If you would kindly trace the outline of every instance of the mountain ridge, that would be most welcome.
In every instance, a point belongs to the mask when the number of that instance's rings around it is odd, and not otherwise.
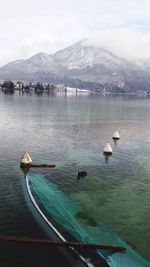
[[[135,90],[139,90],[143,88],[150,88],[150,78],[149,71],[146,69],[150,70],[150,60],[145,61],[146,63],[137,62],[133,63],[133,62],[123,58],[101,47],[92,45],[85,41],[82,40],[72,45],[53,54],[49,54],[42,52],[36,54],[29,58],[25,60],[19,60],[13,61],[5,65],[0,68],[0,79],[8,79],[23,80],[44,82],[63,83],[66,85],[70,85],[71,81],[79,86],[79,80],[81,83],[96,83],[101,85],[108,84],[116,86],[122,88],[126,91],[131,89],[131,91]]]

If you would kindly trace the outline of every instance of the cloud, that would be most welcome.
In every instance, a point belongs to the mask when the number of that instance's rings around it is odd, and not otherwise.
[[[92,0],[54,0],[56,1],[48,0],[12,0],[1,0],[0,33],[1,31],[0,54],[0,64],[6,63],[8,61],[21,57],[25,58],[41,51],[44,51],[50,54],[71,44],[79,40],[87,38],[93,39],[93,42],[119,54],[122,56],[130,58],[145,57],[150,57],[149,46],[150,48],[150,15],[149,17],[150,4],[149,0]]]
[[[125,58],[131,59],[146,58],[150,58],[150,33],[140,32],[130,29],[113,29],[115,30],[102,31],[99,33],[93,34],[88,40],[89,44],[90,44],[103,47],[108,50],[113,52],[118,55]]]

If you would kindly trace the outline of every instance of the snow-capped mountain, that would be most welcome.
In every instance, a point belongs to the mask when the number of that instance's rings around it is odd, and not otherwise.
[[[14,61],[0,68],[0,71],[8,71],[10,72],[19,71],[31,73],[43,71],[55,71],[54,65],[56,64],[53,62],[53,58],[49,55],[45,53],[41,52],[42,53],[39,53],[26,60],[20,60]]]
[[[90,45],[84,41],[79,41],[81,42],[76,43],[69,47],[56,53],[54,56],[57,61],[63,63],[64,66],[68,69],[82,69],[88,67],[92,68],[96,65],[100,65],[110,69],[117,69],[119,64],[125,63],[125,60],[122,59],[118,57],[112,53],[100,47]]]
[[[94,82],[96,81],[101,83],[110,82],[116,81],[122,79],[132,78],[132,76],[139,76],[140,68],[131,62],[119,57],[108,51],[100,47],[96,46],[89,45],[86,41],[81,41],[61,51],[57,52],[54,56],[56,62],[62,65],[66,75],[73,78],[78,78],[83,79],[86,81],[90,81]]]
[[[150,59],[148,58],[142,58],[144,59],[140,59],[136,60],[136,65],[140,67],[141,69],[147,73],[150,73]]]
[[[0,78],[5,79],[22,79],[27,80],[56,82],[59,81],[66,83],[69,80],[80,80],[86,82],[90,82],[103,84],[106,83],[113,83],[119,86],[122,84],[122,86],[126,84],[129,86],[134,83],[135,87],[140,86],[144,83],[144,86],[149,86],[150,80],[149,74],[143,64],[141,63],[136,64],[120,57],[98,46],[92,45],[85,41],[80,41],[54,54],[50,55],[43,53],[39,53],[26,60],[18,60],[10,63],[0,68]]]

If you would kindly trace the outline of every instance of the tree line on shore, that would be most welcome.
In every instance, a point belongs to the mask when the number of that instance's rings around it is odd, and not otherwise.
[[[30,89],[34,89],[36,91],[42,91],[46,90],[52,92],[53,92],[56,87],[54,84],[48,84],[50,83],[44,84],[39,82],[35,83],[25,83],[18,81],[15,83],[14,82],[10,80],[7,80],[0,84],[0,85],[2,89],[3,92],[5,90],[10,91],[14,91],[16,89],[25,91],[29,91]]]

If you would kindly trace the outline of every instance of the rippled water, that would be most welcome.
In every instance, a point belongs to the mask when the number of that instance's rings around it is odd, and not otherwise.
[[[150,260],[150,204],[150,99],[133,96],[110,96],[88,95],[59,95],[55,96],[18,94],[8,95],[0,94],[0,235],[4,234],[43,237],[44,233],[32,215],[25,200],[25,194],[22,187],[23,175],[19,167],[19,161],[23,151],[28,149],[34,162],[47,162],[56,163],[57,168],[53,170],[41,170],[45,175],[49,179],[71,198],[76,201],[96,220],[105,223],[147,259]],[[14,267],[22,263],[26,251],[32,259],[37,251],[34,247],[30,252],[21,245],[21,256],[18,255],[18,246],[14,247],[8,243],[0,242],[0,247],[4,253],[0,256],[1,266],[11,266],[10,261],[15,262]],[[108,140],[113,148],[113,154],[106,163],[102,153],[103,147]],[[115,130],[119,130],[121,138],[115,146],[112,140],[112,135]],[[77,170],[86,170],[89,174],[80,180],[76,179]],[[6,258],[8,249],[11,255],[10,259]],[[46,253],[43,248],[44,258]]]

